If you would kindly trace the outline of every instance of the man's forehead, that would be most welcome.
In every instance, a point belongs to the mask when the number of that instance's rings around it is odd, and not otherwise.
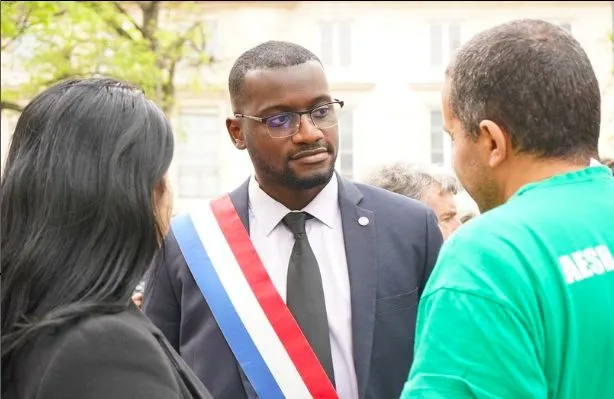
[[[448,211],[456,211],[456,200],[455,195],[454,193],[450,191],[446,191],[442,190],[440,194],[439,201],[445,206]]]
[[[450,202],[454,203],[454,198],[455,194],[451,191],[444,189],[442,185],[437,182],[430,185],[426,192],[425,198],[427,198],[433,201],[436,201],[440,203],[446,202]]]
[[[328,83],[320,63],[310,61],[305,63],[289,67],[270,69],[253,70],[248,72],[245,77],[245,97],[253,107],[261,110],[279,105],[291,107],[302,107],[314,100],[325,97],[330,98]]]
[[[246,85],[256,86],[260,83],[273,84],[293,84],[297,82],[308,80],[320,80],[327,81],[322,65],[315,61],[309,61],[304,63],[290,66],[277,67],[271,68],[261,68],[249,70],[245,75],[244,80]]]

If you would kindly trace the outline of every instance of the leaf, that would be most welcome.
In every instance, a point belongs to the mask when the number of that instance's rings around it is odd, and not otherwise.
[[[206,41],[201,22],[188,24],[174,23],[164,27],[157,25],[162,16],[184,15],[195,7],[191,2],[139,2],[131,1],[113,2],[101,1],[79,2],[37,1],[3,1],[1,10],[2,26],[2,61],[3,75],[1,95],[3,101],[18,101],[25,102],[51,85],[66,78],[104,75],[129,81],[138,85],[168,113],[173,108],[175,91],[174,79],[178,66],[182,68],[182,72],[197,79],[201,67],[212,61],[204,52]],[[148,9],[146,21],[140,13]]]

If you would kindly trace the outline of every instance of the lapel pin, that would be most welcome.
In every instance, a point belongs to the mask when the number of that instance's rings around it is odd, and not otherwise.
[[[368,218],[363,216],[358,219],[358,223],[362,226],[365,226],[369,224],[369,220]]]

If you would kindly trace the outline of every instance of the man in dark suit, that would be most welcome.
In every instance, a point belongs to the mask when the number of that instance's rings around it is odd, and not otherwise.
[[[321,63],[313,53],[296,44],[274,41],[261,44],[239,56],[230,73],[229,86],[234,117],[227,120],[227,129],[235,148],[248,151],[255,173],[229,196],[273,284],[297,322],[340,398],[398,398],[411,363],[417,302],[437,257],[443,240],[433,211],[419,202],[375,187],[352,183],[337,175],[334,169],[338,146],[338,114],[344,102],[332,98]],[[239,364],[186,262],[175,235],[172,231],[167,238],[165,256],[161,256],[145,295],[144,311],[163,332],[217,399],[253,398],[257,396],[252,384]]]

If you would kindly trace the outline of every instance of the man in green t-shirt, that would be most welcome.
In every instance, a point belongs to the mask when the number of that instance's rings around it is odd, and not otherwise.
[[[476,35],[458,51],[447,71],[442,100],[445,129],[454,141],[454,167],[460,180],[484,213],[458,230],[444,245],[419,305],[414,361],[401,398],[556,398],[567,399],[614,398],[614,179],[609,168],[596,163],[600,124],[600,93],[598,83],[588,58],[578,42],[562,28],[542,21],[519,20],[497,26]]]

